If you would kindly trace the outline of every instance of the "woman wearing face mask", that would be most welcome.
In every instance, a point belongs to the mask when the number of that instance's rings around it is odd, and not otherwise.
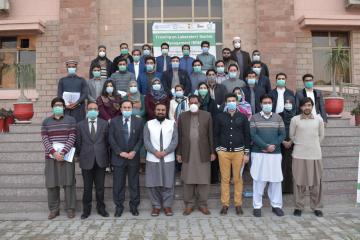
[[[178,118],[181,113],[189,110],[189,104],[188,99],[184,94],[184,87],[180,84],[175,86],[174,98],[170,101],[169,115],[169,119],[177,121]]]
[[[98,97],[96,101],[98,105],[99,111],[99,117],[110,122],[111,119],[121,114],[120,104],[122,100],[121,96],[118,94],[114,84],[112,80],[107,80],[104,84],[101,96]]]
[[[155,118],[155,105],[158,103],[164,103],[167,107],[167,113],[169,109],[170,100],[161,83],[160,79],[156,77],[154,77],[151,84],[149,93],[145,96],[145,103],[146,115],[147,121],[151,120]]]
[[[126,100],[130,100],[133,104],[132,114],[143,119],[144,119],[146,114],[145,111],[145,102],[144,95],[141,94],[138,89],[137,82],[135,81],[131,81],[130,80],[128,89],[127,94],[124,98]]]
[[[200,110],[203,110],[208,112],[212,115],[213,119],[217,114],[218,112],[218,108],[214,100],[211,98],[209,90],[209,86],[204,82],[200,82],[198,86],[197,93],[201,100]]]
[[[111,60],[107,58],[106,53],[106,47],[103,45],[99,45],[98,48],[98,56],[94,59],[92,61],[90,65],[89,76],[90,80],[91,79],[94,77],[93,72],[93,67],[96,65],[100,65],[101,67],[101,79],[107,80],[106,79],[111,76],[111,72],[112,62]]]
[[[246,101],[245,96],[241,88],[237,87],[235,89],[234,87],[233,93],[237,95],[237,108],[239,112],[243,114],[250,120],[251,116],[252,116],[251,105]]]

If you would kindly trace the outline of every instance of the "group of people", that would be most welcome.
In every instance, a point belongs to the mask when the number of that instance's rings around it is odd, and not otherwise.
[[[108,217],[104,202],[105,169],[111,164],[113,171],[113,201],[115,205],[115,217],[121,217],[124,210],[126,176],[130,195],[129,206],[131,214],[137,217],[140,200],[139,174],[141,159],[145,159],[145,183],[152,206],[151,216],[159,216],[162,210],[167,217],[173,215],[172,208],[176,173],[180,174],[183,187],[184,215],[190,215],[196,208],[205,215],[210,215],[207,203],[211,184],[221,183],[221,215],[226,215],[230,204],[230,185],[234,183],[234,203],[236,214],[242,215],[243,172],[249,170],[253,181],[253,215],[260,218],[264,191],[268,183],[268,194],[274,215],[283,216],[282,203],[282,193],[294,193],[295,201],[294,216],[300,216],[304,208],[304,198],[307,187],[310,191],[310,206],[316,216],[322,216],[322,160],[320,144],[324,136],[324,127],[327,121],[321,91],[314,89],[314,78],[310,73],[303,76],[304,88],[295,93],[286,87],[287,77],[285,73],[276,73],[276,85],[272,90],[267,65],[261,61],[260,51],[256,50],[250,55],[241,49],[241,39],[236,36],[233,40],[234,49],[223,48],[222,59],[217,60],[209,51],[210,45],[206,40],[201,43],[202,52],[195,59],[190,56],[190,45],[182,45],[183,57],[168,56],[170,46],[166,42],[161,45],[161,56],[152,57],[152,47],[146,44],[130,53],[127,43],[120,44],[120,55],[111,61],[106,57],[106,46],[98,46],[98,56],[91,63],[88,81],[77,75],[77,62],[73,60],[66,61],[67,75],[59,80],[57,97],[51,101],[53,115],[43,121],[41,133],[45,151],[45,182],[48,193],[49,219],[59,216],[60,186],[65,190],[65,207],[69,218],[75,217],[76,194],[75,181],[75,163],[67,159],[74,146],[83,176],[83,211],[81,219],[90,217],[92,206],[92,189],[95,184],[97,211],[101,216]]]

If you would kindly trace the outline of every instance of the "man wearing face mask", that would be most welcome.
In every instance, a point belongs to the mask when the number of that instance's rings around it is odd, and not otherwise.
[[[166,216],[172,216],[173,214],[172,207],[174,198],[175,162],[175,152],[178,142],[178,132],[176,124],[173,120],[166,119],[167,113],[167,106],[159,102],[155,107],[155,119],[148,121],[144,128],[144,145],[147,152],[146,161],[145,182],[152,206],[151,216],[158,217],[162,208]]]
[[[88,95],[88,100],[92,102],[95,102],[97,98],[101,95],[102,87],[103,89],[103,84],[105,83],[106,79],[101,78],[101,66],[99,65],[93,65],[92,71],[93,75],[93,78],[88,81],[89,92]]]
[[[251,61],[249,53],[245,51],[241,50],[241,41],[240,37],[234,37],[233,39],[233,43],[234,49],[231,54],[232,59],[234,59],[236,60],[239,67],[240,73],[240,78],[243,79],[244,79],[245,73],[249,68],[251,65]]]
[[[206,73],[207,81],[208,87],[209,85],[209,90],[210,96],[215,102],[218,107],[222,105],[224,103],[224,99],[227,92],[226,88],[222,84],[218,84],[217,82],[217,78],[216,73],[214,69],[209,69]]]
[[[247,85],[241,89],[244,93],[246,101],[251,105],[251,109],[252,113],[253,114],[257,113],[261,111],[260,100],[261,96],[265,94],[265,89],[257,84],[257,79],[256,74],[254,71],[249,71],[247,74],[246,79]]]
[[[109,129],[108,122],[98,117],[99,112],[97,104],[93,102],[89,102],[87,108],[87,117],[82,121],[77,124],[77,129],[76,150],[79,155],[79,161],[84,183],[83,197],[82,201],[83,205],[83,214],[81,215],[81,219],[85,219],[90,216],[92,205],[92,194],[93,184],[95,184],[96,198],[97,203],[96,207],[98,214],[104,217],[108,217],[109,213],[105,210],[104,197],[104,192],[105,170],[108,160],[108,137]]]
[[[245,87],[246,85],[246,83],[241,79],[239,79],[239,75],[240,75],[237,65],[233,64],[229,66],[228,71],[228,79],[221,83],[226,87],[227,91],[227,92],[231,93],[235,87]]]
[[[66,62],[67,76],[60,79],[58,83],[58,87],[57,96],[64,99],[65,103],[65,114],[74,117],[76,120],[78,122],[83,120],[85,116],[85,101],[88,96],[88,86],[86,81],[84,78],[80,77],[76,74],[78,62],[74,60],[70,60]]]
[[[190,111],[184,112],[179,116],[178,123],[179,142],[176,154],[176,158],[179,163],[182,163],[181,178],[184,183],[184,199],[185,207],[183,215],[189,215],[194,209],[196,202],[199,209],[199,211],[206,215],[210,214],[207,204],[210,184],[210,161],[214,161],[216,158],[213,145],[213,127],[211,113],[199,110],[200,100],[198,96],[194,95],[189,97]]]
[[[156,71],[160,73],[162,73],[166,71],[171,68],[171,57],[167,54],[169,54],[169,44],[167,43],[162,43],[161,46],[161,55],[156,57]]]
[[[135,75],[135,80],[137,80],[140,72],[144,72],[145,70],[145,64],[143,60],[142,62],[141,52],[139,49],[135,49],[132,51],[133,63],[128,64],[128,70]]]
[[[252,53],[252,62],[260,62],[261,64],[261,75],[264,75],[268,77],[269,79],[269,72],[267,64],[265,64],[265,63],[261,61],[261,54],[259,50],[254,50]]]
[[[133,115],[133,103],[129,100],[125,100],[121,102],[121,111],[122,115],[113,119],[110,124],[110,129],[109,140],[112,152],[111,161],[114,167],[113,180],[113,198],[116,208],[114,217],[121,217],[124,209],[126,182],[126,175],[128,178],[128,185],[130,196],[129,207],[130,205],[130,211],[134,217],[139,215],[138,208],[140,202],[139,179],[140,157],[140,152],[143,142],[143,123],[142,119]]]
[[[151,56],[147,56],[145,59],[145,67],[146,71],[139,74],[137,82],[138,82],[138,88],[141,94],[145,95],[148,94],[151,89],[152,82],[154,78],[158,78],[161,79],[161,76],[162,74],[156,71],[156,60],[155,58]]]
[[[106,47],[103,45],[99,45],[98,48],[98,56],[94,59],[92,61],[90,65],[89,76],[90,79],[94,77],[93,72],[93,67],[96,65],[100,65],[101,69],[101,79],[107,80],[106,79],[111,76],[112,63],[110,59],[107,58],[106,53]]]
[[[297,113],[299,114],[301,113],[300,102],[303,98],[308,97],[312,99],[314,103],[314,107],[312,109],[312,113],[313,115],[320,114],[326,126],[327,120],[327,115],[325,109],[323,96],[321,91],[317,89],[314,89],[314,76],[311,74],[305,74],[302,78],[305,87],[302,89],[297,91],[295,96],[296,100]]]
[[[290,127],[290,137],[293,144],[294,142],[293,160],[292,167],[295,184],[294,192],[295,202],[294,216],[301,216],[305,203],[304,201],[305,197],[306,188],[309,187],[310,195],[310,206],[314,213],[318,218],[323,216],[322,210],[323,206],[322,198],[323,199],[322,187],[323,169],[321,147],[321,143],[324,138],[324,123],[320,115],[314,115],[312,112],[312,108],[314,107],[314,103],[311,98],[307,97],[301,100],[300,105],[302,112],[301,114],[296,116],[291,120]]]
[[[284,123],[280,115],[272,112],[272,96],[265,94],[260,98],[262,111],[252,116],[250,123],[250,130],[252,142],[251,158],[252,162],[250,172],[253,179],[253,215],[256,217],[261,217],[261,210],[264,190],[268,182],[268,194],[272,211],[275,215],[280,217],[284,215],[282,208],[283,203],[282,198],[282,183],[283,177],[281,165],[282,160],[281,149],[281,145],[286,135]]]
[[[76,199],[75,178],[75,163],[65,161],[64,157],[71,149],[74,146],[76,138],[76,122],[74,118],[64,114],[65,102],[62,98],[56,97],[51,101],[52,115],[44,120],[41,127],[41,134],[42,140],[45,150],[45,186],[47,190],[49,212],[48,219],[50,220],[59,216],[60,198],[60,187],[64,188],[65,198],[65,207],[68,218],[75,218]],[[59,143],[65,145],[61,150],[54,147],[54,143]]]
[[[213,69],[215,66],[215,60],[216,62],[215,56],[209,53],[210,45],[211,44],[207,41],[202,41],[201,43],[201,47],[202,53],[198,55],[197,55],[196,59],[200,60],[203,64],[202,66],[202,70],[204,73],[209,69]]]
[[[182,47],[183,57],[180,58],[180,62],[179,69],[185,70],[188,74],[190,76],[193,71],[192,66],[193,61],[195,60],[194,58],[190,56],[190,45],[186,44],[185,43]]]
[[[292,163],[292,159],[291,155],[292,151],[292,146],[290,142],[289,135],[289,128],[291,119],[296,115],[296,111],[295,98],[294,93],[290,89],[286,88],[286,83],[287,77],[285,73],[278,73],[276,76],[277,81],[276,86],[270,93],[273,99],[273,103],[272,112],[277,113],[281,116],[284,122],[286,132],[286,136],[281,146],[282,158],[283,156],[282,164],[282,168],[284,179],[282,183],[282,187],[283,193],[293,193],[293,178],[291,169]]]
[[[196,59],[197,60],[194,60],[192,64],[193,68],[193,71],[190,76],[191,86],[191,91],[193,94],[197,87],[200,82],[205,82],[206,80],[206,75],[202,72],[202,68],[203,64],[201,61]]]
[[[253,61],[252,64],[252,71],[254,71],[256,73],[258,81],[257,80],[257,84],[265,89],[265,91],[267,94],[271,92],[271,85],[270,81],[268,77],[262,74],[262,66],[261,62],[257,61]]]
[[[120,55],[114,58],[113,61],[111,72],[112,73],[116,73],[114,72],[118,71],[118,63],[120,59],[126,59],[128,65],[129,64],[133,62],[133,58],[132,57],[129,53],[129,48],[127,43],[121,43],[120,46]]]
[[[185,70],[179,69],[180,59],[180,58],[176,56],[172,56],[174,57],[171,57],[171,68],[170,68],[162,74],[162,83],[164,87],[164,90],[168,93],[170,97],[174,97],[172,95],[172,91],[174,90],[175,86],[181,84],[184,88],[184,93],[187,97],[191,92],[191,82],[189,76]]]
[[[224,71],[227,73],[228,68],[230,64],[234,64],[238,66],[237,60],[233,59],[233,57],[231,53],[231,50],[228,48],[223,48],[222,51],[222,60],[224,63]]]
[[[133,73],[128,70],[128,66],[127,61],[126,59],[120,59],[118,62],[118,71],[114,72],[111,76],[110,79],[114,82],[116,89],[120,91],[127,92],[128,85],[130,81],[135,81],[135,77],[134,73]]]
[[[237,215],[243,215],[242,204],[243,183],[241,173],[242,168],[249,160],[250,138],[249,122],[246,116],[237,110],[237,96],[231,92],[225,96],[225,107],[224,112],[218,114],[216,118],[214,126],[215,126],[215,147],[219,158],[221,177],[221,198],[222,208],[220,214],[222,215],[226,215],[230,204],[230,183],[231,169],[234,183],[234,200],[236,212]]]
[[[226,74],[227,70],[227,68],[225,68],[225,64],[223,60],[217,60],[215,64],[216,76],[216,81],[218,84],[222,84],[224,81],[228,79],[228,75]]]

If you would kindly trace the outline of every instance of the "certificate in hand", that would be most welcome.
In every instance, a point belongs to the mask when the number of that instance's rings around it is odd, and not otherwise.
[[[73,160],[75,153],[75,149],[73,146],[68,153],[64,156],[64,161],[71,162],[73,162]],[[62,150],[65,146],[64,144],[58,142],[54,142],[53,145],[54,150],[57,152],[61,152]],[[51,155],[49,155],[53,158],[55,158]]]
[[[65,105],[69,105],[71,103],[75,103],[79,100],[80,96],[80,92],[63,92],[63,98],[65,102]]]

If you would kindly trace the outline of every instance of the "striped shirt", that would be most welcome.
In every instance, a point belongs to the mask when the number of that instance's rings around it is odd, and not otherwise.
[[[281,145],[286,135],[285,128],[282,118],[279,114],[273,113],[268,117],[262,112],[252,115],[250,122],[250,132],[253,144],[251,152],[261,153],[265,153],[263,151],[270,145],[275,145],[276,147],[274,151],[270,153],[273,154],[281,153]]]
[[[127,92],[128,90],[130,80],[131,81],[135,81],[135,77],[134,73],[128,72],[130,71],[122,72],[116,71],[118,72],[113,73],[110,78],[114,83],[116,88],[116,90],[121,91]]]
[[[74,145],[76,138],[76,120],[70,116],[66,115],[58,120],[53,117],[49,117],[44,120],[42,124],[41,130],[42,142],[45,148],[45,158],[50,160],[50,154],[54,154],[56,150],[52,147],[54,142],[58,142],[64,144],[65,146],[61,153],[65,154],[69,152]]]

